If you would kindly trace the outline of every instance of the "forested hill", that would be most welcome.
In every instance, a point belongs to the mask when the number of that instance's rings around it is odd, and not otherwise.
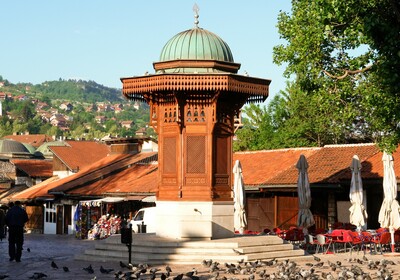
[[[75,80],[72,79],[66,80],[61,79],[57,81],[48,81],[34,85],[30,83],[24,83],[12,84],[5,80],[5,87],[0,91],[6,91],[16,95],[23,94],[35,97],[40,99],[47,98],[54,100],[58,99],[63,100],[67,100],[90,103],[107,101],[112,102],[119,102],[124,100],[120,89],[112,88],[101,85],[93,81]]]
[[[115,102],[122,101],[123,97],[120,89],[111,88],[98,84],[93,81],[71,80],[60,80],[58,81],[49,81],[32,87],[31,91],[35,91],[40,92],[44,95],[52,99],[62,99],[79,101],[86,102],[93,102],[106,101]]]

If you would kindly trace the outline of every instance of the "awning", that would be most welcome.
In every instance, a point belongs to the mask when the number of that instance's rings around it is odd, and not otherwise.
[[[80,201],[81,206],[82,205],[89,206],[93,207],[102,205],[100,204],[102,203],[114,203],[123,201],[126,199],[123,197],[106,197],[105,198],[90,200],[88,200]]]
[[[132,200],[142,201],[142,199],[143,199],[147,196],[138,196],[132,195],[130,196],[126,196],[125,199],[127,201],[134,201]]]
[[[123,197],[107,197],[100,199],[101,202],[112,203],[120,202],[125,200],[125,198]]]
[[[143,197],[142,202],[155,202],[156,200],[156,196],[148,196],[144,198]]]
[[[151,202],[155,202],[156,200],[156,196],[142,195],[129,195],[131,196],[127,196],[123,199],[126,201],[134,201]]]
[[[107,197],[99,199],[90,200],[86,200],[80,201],[80,205],[91,206],[91,207],[100,206],[102,202],[103,203],[115,203],[124,201],[128,201],[135,200],[145,202],[155,202],[156,200],[156,196],[128,196],[126,197]]]

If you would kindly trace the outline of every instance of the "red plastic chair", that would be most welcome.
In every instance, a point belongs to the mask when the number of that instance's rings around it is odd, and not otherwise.
[[[376,233],[381,234],[384,232],[388,232],[389,230],[386,228],[380,228],[376,230]]]
[[[350,246],[350,254],[352,254],[353,247],[354,248],[358,248],[357,253],[363,248],[363,238],[362,233],[356,231],[352,231],[350,230],[343,234],[345,235],[349,234],[351,238]]]
[[[278,236],[282,238],[284,238],[286,233],[287,232],[279,228],[273,228],[273,232]]]
[[[313,242],[316,246],[315,253],[318,254],[320,250],[321,249],[323,253],[326,253],[328,250],[331,243],[331,240],[328,238],[323,234],[318,234],[314,240]],[[326,250],[325,248],[326,246]]]
[[[370,241],[374,244],[375,248],[375,252],[378,246],[380,249],[380,253],[383,254],[383,249],[385,245],[390,245],[391,240],[391,236],[389,231],[388,233],[387,231],[385,232],[380,233],[382,234],[375,236],[377,237],[373,239]]]
[[[363,231],[362,233],[361,231],[362,248],[364,248],[364,255],[366,250],[368,247],[371,251],[371,245],[373,237],[371,233],[367,231]]]
[[[338,251],[337,245],[343,245],[346,243],[344,242],[343,241],[343,229],[336,229],[332,231],[332,233],[325,235],[330,239],[332,246],[334,252]],[[328,248],[329,249],[330,245]]]
[[[398,246],[400,243],[400,230],[396,230],[394,233],[394,240],[396,245]]]

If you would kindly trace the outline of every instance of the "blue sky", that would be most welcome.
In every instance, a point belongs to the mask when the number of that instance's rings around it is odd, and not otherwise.
[[[41,83],[45,81],[74,78],[95,81],[106,86],[121,88],[120,78],[143,74],[147,71],[153,72],[152,63],[158,60],[161,51],[165,43],[176,34],[194,27],[193,6],[196,2],[200,9],[199,26],[217,34],[230,46],[235,62],[241,63],[240,75],[247,71],[250,76],[271,79],[270,94],[275,94],[285,87],[285,80],[282,75],[285,67],[272,64],[272,48],[281,42],[276,27],[279,10],[290,11],[291,0],[269,1],[261,0],[243,1],[221,0],[171,0],[167,1],[155,0],[142,1],[132,0],[39,0],[35,1],[13,0],[2,3],[0,56],[0,75],[13,83],[22,82]]]

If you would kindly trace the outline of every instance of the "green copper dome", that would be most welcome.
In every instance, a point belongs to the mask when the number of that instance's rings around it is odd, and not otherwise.
[[[214,33],[203,29],[196,26],[196,27],[179,33],[170,39],[163,48],[160,57],[160,62],[176,60],[212,60],[228,62],[234,62],[232,53],[227,43]]]

